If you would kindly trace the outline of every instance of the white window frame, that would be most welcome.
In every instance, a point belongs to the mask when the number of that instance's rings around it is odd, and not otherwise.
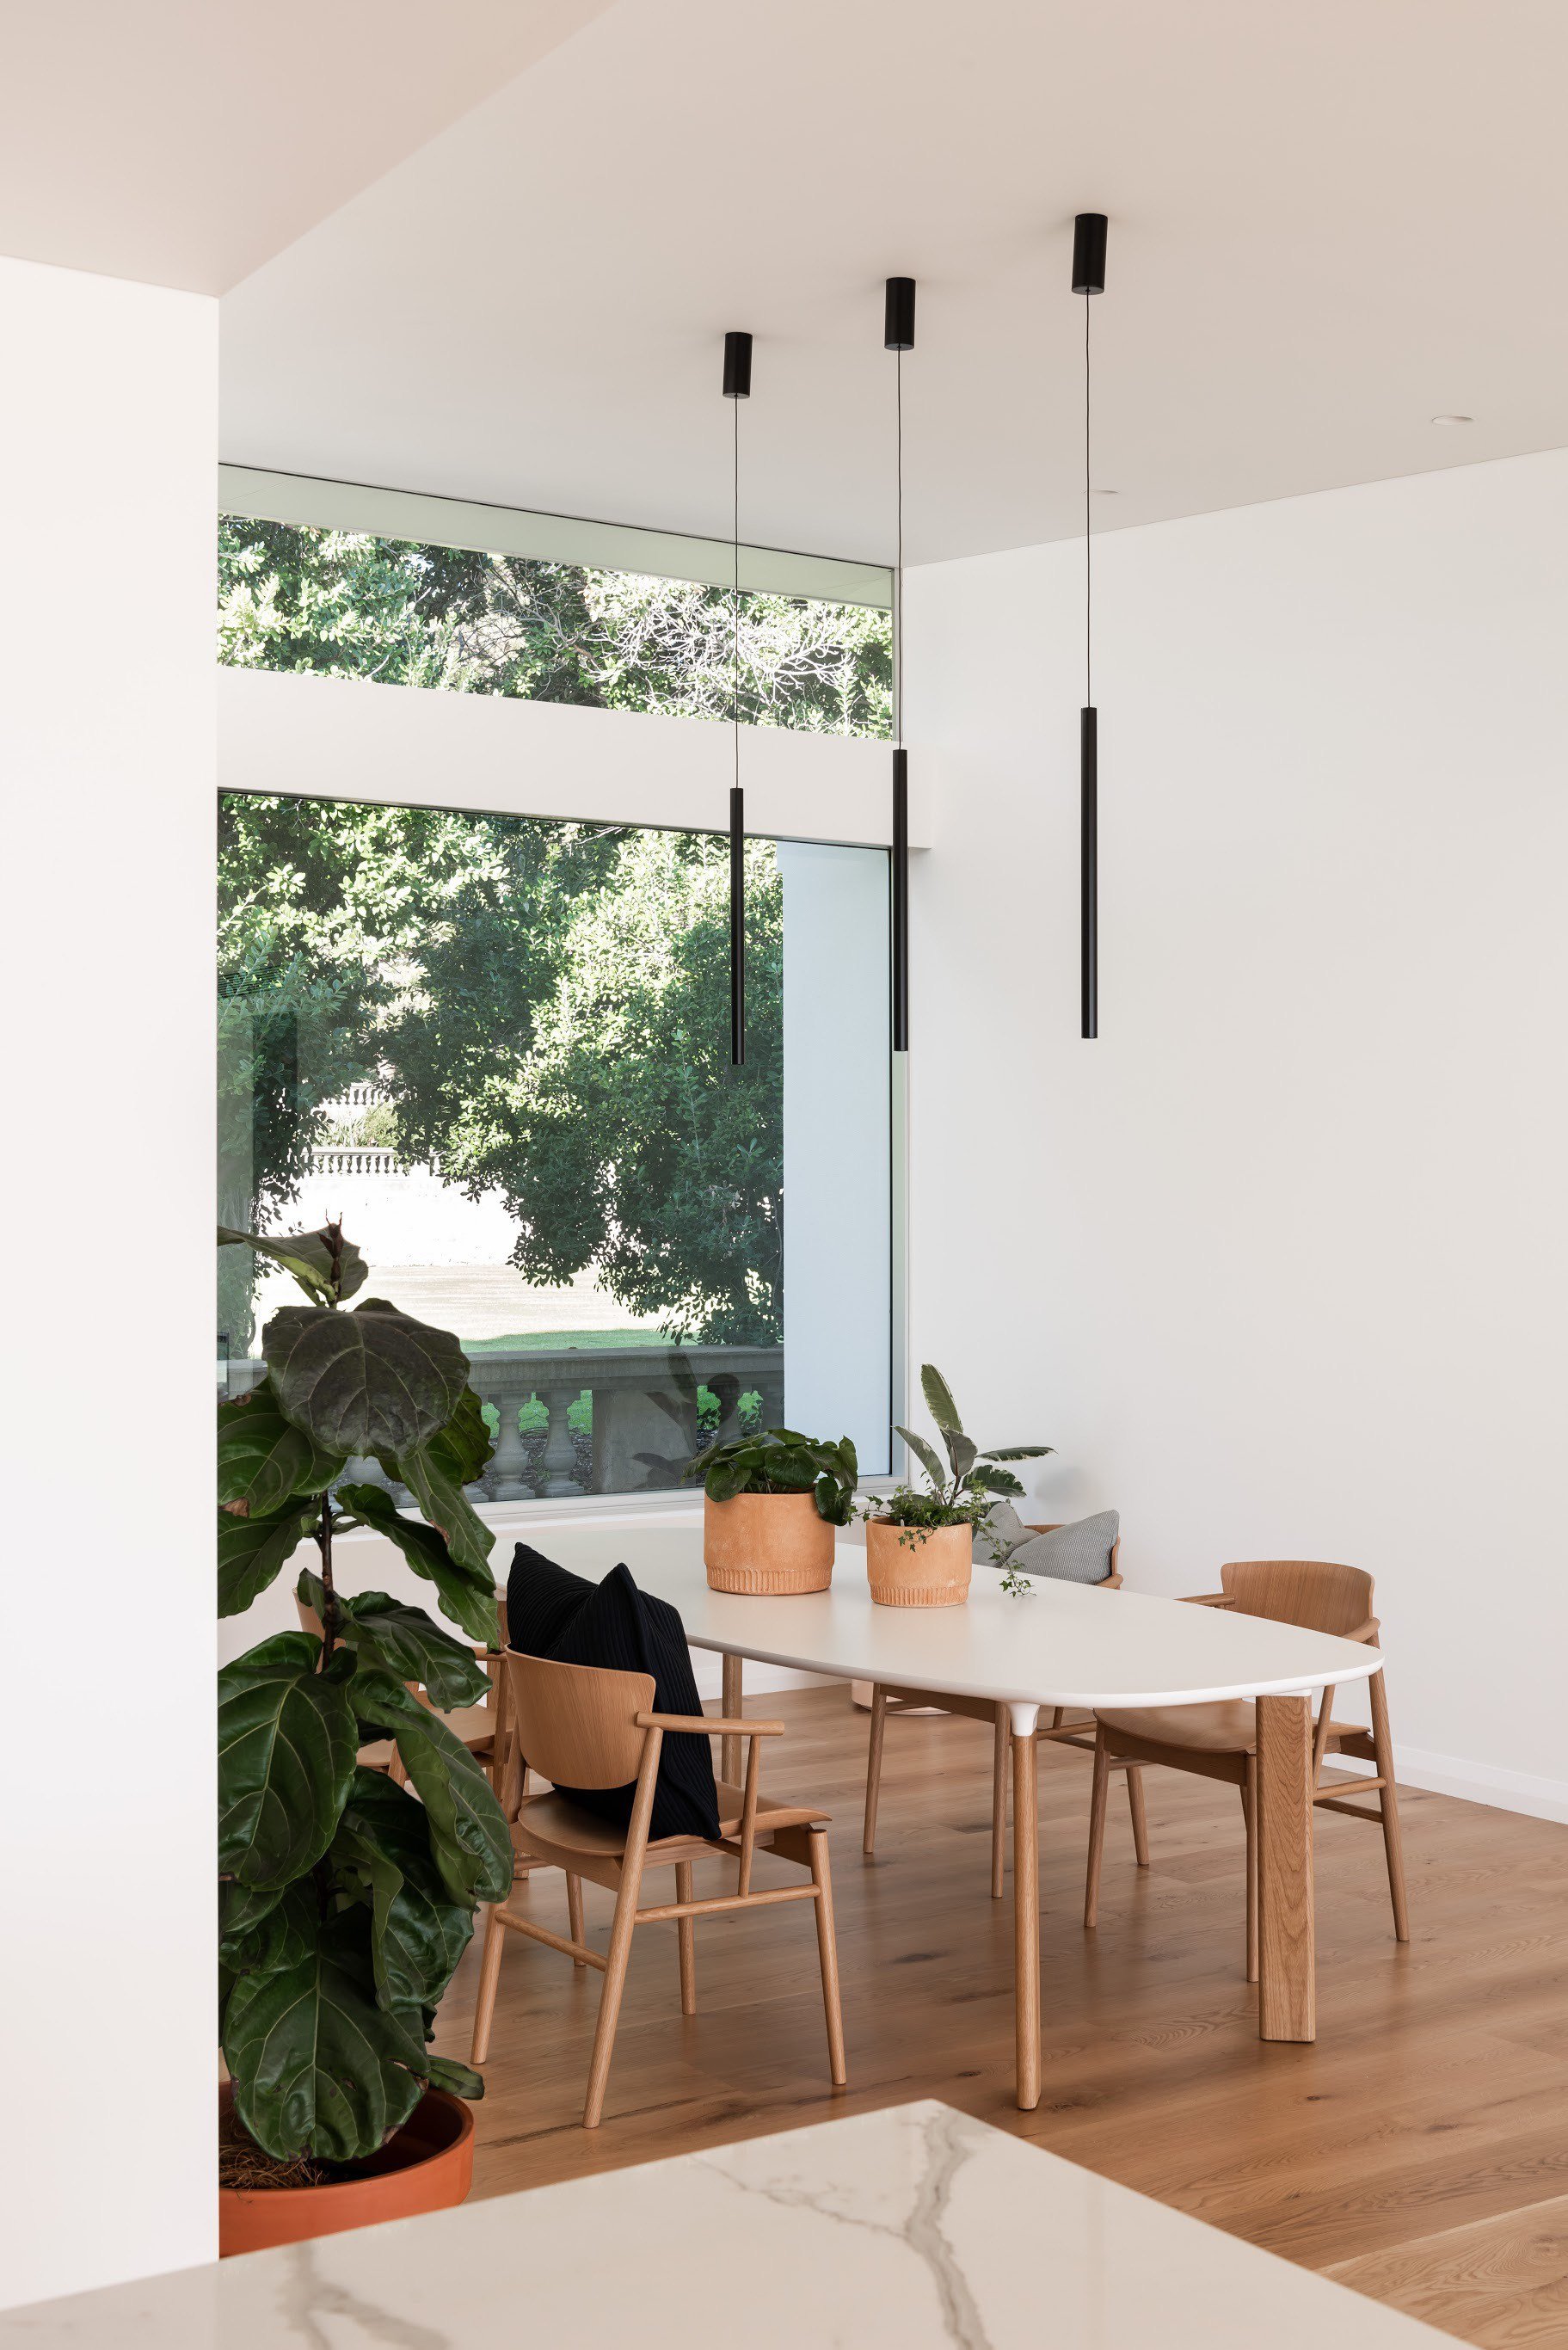
[[[734,551],[730,542],[405,491],[222,463],[219,468],[219,512],[255,519],[363,534],[389,540],[548,560],[589,568],[680,579],[728,588],[734,582]],[[742,544],[740,551],[741,588],[748,591],[892,610],[894,576],[888,567]]]

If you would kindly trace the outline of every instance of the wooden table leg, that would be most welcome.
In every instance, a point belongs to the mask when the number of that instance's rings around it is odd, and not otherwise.
[[[1310,1695],[1269,1695],[1255,1700],[1257,1732],[1256,1820],[1260,1986],[1259,2033],[1265,2040],[1312,2042],[1315,2037],[1315,1974],[1313,1863],[1312,1711]]]
[[[722,1709],[724,1718],[739,1719],[742,1711],[742,1659],[739,1657],[725,1654],[722,1659]],[[738,1736],[725,1736],[721,1739],[721,1776],[727,1783],[739,1784],[742,1772],[742,1739]]]
[[[1012,1709],[1012,1747],[1013,1794],[1013,1882],[1015,1966],[1016,2104],[1022,2111],[1037,2107],[1042,2093],[1037,1801],[1037,1709],[1020,1706]]]

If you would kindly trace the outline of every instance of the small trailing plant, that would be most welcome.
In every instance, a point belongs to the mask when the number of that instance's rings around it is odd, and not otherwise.
[[[266,1375],[256,1388],[218,1406],[218,1604],[223,1617],[244,1612],[306,1541],[317,1554],[296,1587],[322,1632],[289,1631],[266,1638],[219,1673],[220,2030],[238,2125],[265,2154],[303,2178],[373,2153],[405,2122],[430,2085],[477,2098],[483,2084],[467,2066],[429,2054],[436,2010],[472,1933],[475,1904],[501,1899],[513,1883],[508,1826],[485,1774],[460,1740],[408,1687],[417,1681],[443,1711],[478,1701],[488,1685],[473,1649],[499,1639],[489,1532],[467,1497],[493,1447],[458,1340],[372,1297],[346,1311],[368,1268],[339,1226],[275,1238],[220,1229],[219,1244],[248,1246],[290,1271],[309,1302],[276,1311],[263,1335]],[[344,1594],[335,1578],[334,1537],[360,1525],[393,1541],[464,1640],[386,1593]],[[342,1480],[350,1460],[373,1460],[417,1501],[421,1516],[405,1515],[384,1486]],[[359,1746],[391,1738],[410,1786],[358,1764]]]
[[[900,1545],[915,1549],[929,1532],[947,1526],[981,1524],[997,1497],[1022,1497],[1024,1488],[1005,1463],[1045,1456],[1054,1447],[1035,1445],[993,1448],[983,1452],[965,1432],[948,1385],[932,1364],[921,1370],[922,1393],[947,1454],[946,1469],[935,1448],[924,1437],[900,1426],[896,1431],[918,1459],[929,1483],[926,1492],[906,1484],[866,1505],[864,1517],[900,1528]],[[1029,1589],[1026,1581],[1008,1572],[1002,1586],[1014,1594]]]
[[[720,1503],[742,1494],[786,1495],[812,1492],[819,1518],[835,1526],[848,1525],[854,1515],[854,1494],[859,1474],[856,1449],[848,1436],[833,1442],[777,1428],[712,1443],[692,1459],[689,1474],[701,1477],[707,1497]]]

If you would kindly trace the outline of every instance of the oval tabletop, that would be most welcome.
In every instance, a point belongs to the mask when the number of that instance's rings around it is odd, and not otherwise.
[[[870,1600],[862,1546],[840,1538],[833,1583],[826,1592],[778,1598],[713,1593],[705,1583],[701,1523],[621,1522],[540,1527],[545,1548],[562,1565],[597,1579],[623,1560],[641,1587],[676,1607],[694,1647],[828,1675],[983,1698],[1022,1705],[1138,1707],[1294,1692],[1368,1677],[1381,1667],[1380,1653],[1362,1644],[1260,1618],[1143,1594],[1040,1579],[1017,1598],[1003,1592],[997,1571],[977,1564],[969,1601],[950,1608],[888,1608]]]

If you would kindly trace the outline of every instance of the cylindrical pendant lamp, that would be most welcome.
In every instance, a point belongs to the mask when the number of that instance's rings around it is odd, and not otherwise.
[[[1080,924],[1081,1035],[1086,1041],[1098,1035],[1097,711],[1094,702],[1092,663],[1092,476],[1089,298],[1104,292],[1108,221],[1104,213],[1087,213],[1075,215],[1071,290],[1085,299],[1084,359],[1085,416],[1084,461],[1085,616],[1085,691],[1080,728]]]
[[[898,1054],[909,1050],[909,916],[908,754],[904,742],[902,409],[901,373],[903,354],[914,348],[916,283],[911,277],[898,276],[886,280],[885,348],[896,353],[896,558],[894,575],[892,711],[894,743],[892,757],[891,963],[890,981],[892,1049]]]
[[[722,395],[733,403],[733,534],[732,721],[733,756],[732,780],[729,798],[730,884],[730,995],[732,1066],[742,1066],[745,1060],[745,1014],[744,796],[740,779],[740,578],[739,575],[740,511],[739,403],[751,396],[753,338],[749,332],[731,330],[724,337]]]

